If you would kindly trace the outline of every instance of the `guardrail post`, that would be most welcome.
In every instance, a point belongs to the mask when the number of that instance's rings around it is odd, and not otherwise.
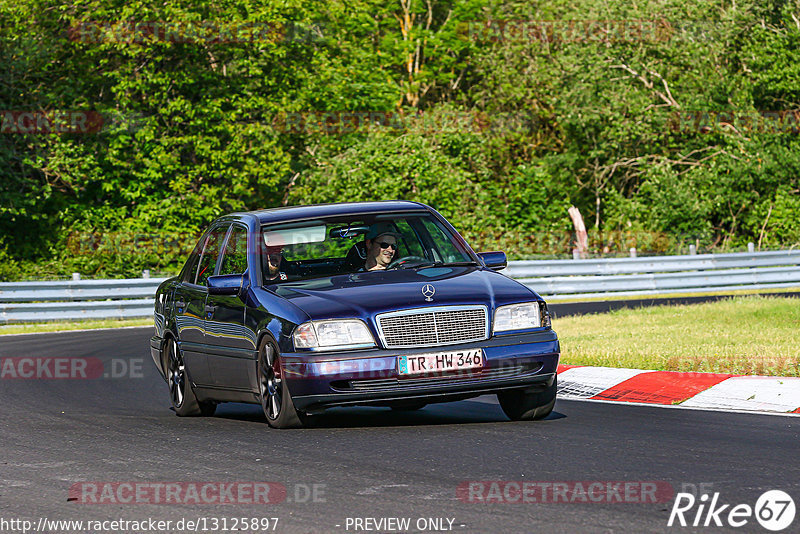
[[[748,252],[751,253],[755,252],[755,245],[753,242],[749,242],[748,245]]]
[[[635,247],[631,247],[633,248],[630,248],[630,257],[632,258],[636,258],[637,256],[637,251]]]
[[[147,279],[151,278],[150,277],[150,270],[148,269],[142,271],[142,278]]]
[[[694,244],[690,244],[689,247],[689,254],[692,255],[696,255],[697,251],[696,252],[696,247]]]
[[[81,280],[81,276],[80,273],[72,273],[72,279],[73,281],[77,281]]]
[[[574,248],[572,252],[573,254],[573,260],[580,260],[580,253],[578,249],[576,248]]]

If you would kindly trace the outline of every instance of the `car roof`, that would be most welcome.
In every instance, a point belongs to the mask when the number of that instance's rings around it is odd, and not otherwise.
[[[262,224],[282,222],[288,222],[294,220],[312,219],[343,215],[353,215],[400,211],[428,211],[430,207],[417,202],[397,200],[389,201],[357,202],[334,203],[312,205],[290,206],[246,212],[233,213],[229,216],[240,218],[247,216],[254,216]]]

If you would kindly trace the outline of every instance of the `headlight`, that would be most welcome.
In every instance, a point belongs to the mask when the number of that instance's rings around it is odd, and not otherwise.
[[[538,302],[525,303],[509,305],[499,307],[495,310],[493,332],[521,330],[542,327],[541,320],[540,307]]]
[[[293,335],[295,349],[310,349],[325,350],[367,348],[375,346],[374,338],[363,321],[356,319],[337,319],[333,320],[312,321],[299,325]]]

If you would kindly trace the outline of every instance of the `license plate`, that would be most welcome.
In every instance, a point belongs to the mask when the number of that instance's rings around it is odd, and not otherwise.
[[[481,369],[484,365],[484,356],[481,348],[467,350],[402,356],[398,356],[398,372],[400,376],[433,373],[440,373],[450,371],[469,369]]]

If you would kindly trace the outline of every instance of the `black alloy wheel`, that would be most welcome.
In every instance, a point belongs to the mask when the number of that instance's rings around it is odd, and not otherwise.
[[[177,416],[212,416],[216,409],[216,402],[198,402],[190,383],[182,355],[175,339],[171,338],[167,342],[165,349],[167,351],[166,358],[166,372],[170,393],[171,404]]]
[[[274,428],[298,428],[303,426],[303,416],[295,410],[285,379],[282,361],[275,346],[271,342],[265,341],[259,353],[258,368],[259,390],[261,405],[269,425]]]

